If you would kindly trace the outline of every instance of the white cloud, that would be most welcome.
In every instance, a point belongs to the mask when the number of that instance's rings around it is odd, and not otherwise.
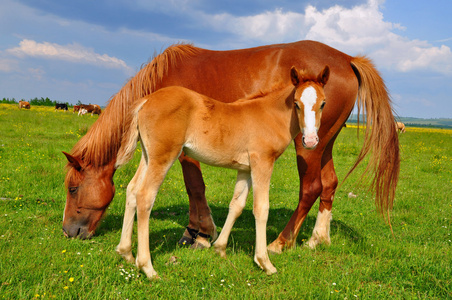
[[[123,60],[104,54],[99,54],[90,49],[84,47],[77,44],[71,44],[63,46],[55,43],[44,42],[40,43],[32,40],[24,39],[19,43],[19,47],[17,47],[6,50],[6,52],[15,56],[22,58],[28,56],[67,61],[77,63],[81,63],[116,69],[123,69],[130,73],[130,68]]]
[[[313,6],[308,6],[305,11],[307,20],[307,24],[310,28],[306,38],[323,41],[338,48],[357,51],[362,51],[370,47],[374,47],[385,42],[385,36],[394,26],[390,23],[383,21],[383,14],[379,11],[378,4],[371,0],[368,3],[348,9],[337,5],[321,11],[319,11]]]
[[[452,75],[452,53],[450,48],[444,45],[437,47],[432,46],[427,41],[411,40],[392,34],[388,36],[388,43],[385,47],[375,50],[372,54],[374,58],[387,67],[392,67],[401,72],[407,72],[419,70],[429,70],[448,75]]]
[[[234,33],[241,35],[246,39],[250,39],[259,40],[263,42],[277,42],[282,41],[285,39],[298,39],[300,35],[300,30],[303,26],[305,19],[303,15],[295,12],[284,12],[279,9],[273,12],[267,12],[255,16],[239,17],[231,22],[230,26]]]
[[[308,5],[303,13],[291,12],[285,12],[280,9],[265,12],[257,15],[242,17],[237,17],[227,14],[212,15],[198,14],[196,18],[216,30],[234,33],[240,40],[262,43],[275,43],[288,42],[305,39],[310,39],[323,42],[351,55],[366,54],[375,60],[378,66],[391,70],[406,72],[421,70],[428,70],[448,75],[452,75],[452,53],[449,47],[443,45],[437,48],[426,41],[411,40],[396,33],[406,29],[403,25],[385,21],[381,8],[385,0],[368,0],[366,3],[349,8],[336,5],[320,11],[314,5]]]

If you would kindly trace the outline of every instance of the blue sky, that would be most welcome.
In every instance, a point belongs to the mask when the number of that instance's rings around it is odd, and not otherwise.
[[[72,1],[52,0],[1,0],[0,5],[0,98],[30,99],[44,97],[64,102],[74,103],[78,101],[103,105],[155,54],[176,42],[190,42],[200,47],[218,50],[225,50],[310,39],[323,42],[350,55],[365,54],[371,58],[381,72],[391,93],[397,114],[406,117],[439,118],[452,118],[452,0],[423,1],[419,0],[299,0],[227,0],[223,1],[201,0],[85,0]]]

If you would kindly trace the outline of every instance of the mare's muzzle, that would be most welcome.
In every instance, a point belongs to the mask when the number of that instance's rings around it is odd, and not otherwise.
[[[78,224],[63,225],[63,232],[65,236],[69,238],[73,238],[88,239],[92,237],[93,233],[88,231],[89,230],[88,226],[81,226]]]

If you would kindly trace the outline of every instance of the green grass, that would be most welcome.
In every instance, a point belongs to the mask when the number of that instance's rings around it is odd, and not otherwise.
[[[372,195],[357,183],[364,166],[352,175],[336,192],[331,233],[332,246],[321,245],[314,250],[302,246],[314,227],[318,204],[316,204],[303,225],[295,248],[270,257],[279,274],[267,276],[253,262],[255,234],[251,197],[233,230],[227,250],[228,258],[223,260],[211,249],[195,251],[177,246],[177,242],[188,222],[188,202],[179,163],[173,166],[162,187],[151,215],[150,232],[150,248],[154,266],[162,279],[150,281],[132,265],[125,262],[114,251],[120,236],[127,184],[133,175],[139,161],[139,154],[115,175],[116,196],[94,238],[89,240],[66,239],[61,232],[62,216],[65,203],[64,176],[65,157],[60,152],[69,150],[97,118],[72,114],[34,106],[31,110],[19,110],[16,105],[0,104],[0,299],[197,299],[388,299],[439,299],[452,298],[452,130],[406,128],[408,132],[400,135],[402,158],[400,178],[394,209],[391,214],[394,237],[384,219],[377,214]],[[289,219],[298,202],[298,179],[292,145],[277,162],[272,180],[268,233],[268,243],[275,239]],[[236,177],[235,171],[202,166],[210,206],[219,231],[225,220]],[[341,180],[356,158],[362,140],[356,139],[356,128],[347,127],[339,135],[334,152],[336,170]],[[355,193],[357,198],[348,198],[349,191]],[[136,250],[136,231],[133,244]]]

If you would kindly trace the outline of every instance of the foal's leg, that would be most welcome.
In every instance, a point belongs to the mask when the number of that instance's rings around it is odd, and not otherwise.
[[[131,251],[132,243],[132,237],[134,220],[137,204],[136,199],[136,195],[141,182],[146,171],[146,165],[143,155],[138,168],[137,171],[127,187],[126,205],[125,208],[124,218],[120,242],[116,248],[116,252],[129,262],[134,263],[135,261]]]
[[[214,244],[215,251],[223,257],[226,257],[226,251],[225,251],[230,233],[233,226],[236,220],[241,214],[245,206],[247,197],[250,189],[250,172],[246,171],[238,171],[236,184],[233,196],[229,206],[229,212],[226,220],[224,225],[218,238]]]
[[[266,228],[267,224],[269,209],[269,192],[270,182],[274,161],[263,161],[260,159],[256,159],[253,164],[253,159],[251,156],[251,174],[253,189],[253,213],[255,218],[256,228],[256,244],[254,260],[256,264],[260,267],[269,275],[276,273],[277,271],[271,262],[268,255],[267,248]]]
[[[210,247],[209,236],[211,237],[213,242],[217,237],[217,233],[215,224],[211,215],[211,212],[205,196],[205,185],[203,180],[199,162],[188,157],[182,154],[179,158],[182,168],[186,188],[189,199],[189,223],[182,237],[179,242],[180,245],[193,244],[192,248],[206,248]],[[192,234],[199,234],[200,235],[194,236]]]
[[[335,173],[332,155],[332,150],[335,139],[335,137],[329,144],[325,150],[322,160],[322,164],[321,177],[323,189],[320,198],[319,210],[312,236],[307,243],[310,248],[314,248],[319,244],[323,242],[328,245],[331,243],[330,238],[330,225],[332,218],[332,207],[335,193],[338,183],[337,175]]]
[[[312,206],[322,191],[321,172],[321,158],[316,150],[303,150],[301,139],[301,135],[298,135],[295,140],[295,143],[297,151],[297,162],[300,181],[300,199],[297,207],[288,223],[284,229],[279,235],[277,239],[268,246],[268,250],[275,253],[281,253],[284,248],[289,248],[294,246],[301,226]]]
[[[136,260],[136,265],[145,273],[148,278],[152,278],[157,276],[157,272],[154,270],[151,259],[149,248],[149,224],[150,214],[158,191],[169,169],[177,158],[177,153],[173,160],[170,153],[166,155],[158,155],[153,153],[153,157],[152,159],[148,157],[148,168],[138,191],[136,199],[137,201],[137,214],[138,248]]]

